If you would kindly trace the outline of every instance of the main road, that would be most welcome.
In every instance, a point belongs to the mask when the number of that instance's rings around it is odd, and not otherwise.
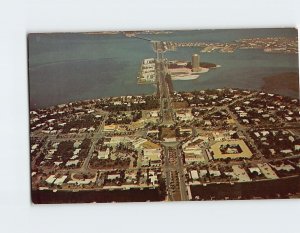
[[[167,68],[166,60],[157,60],[156,63],[156,70],[157,82],[160,99],[160,109],[161,121],[162,125],[170,125],[174,124],[174,121],[173,116],[174,116],[172,107],[169,87],[166,82]]]
[[[168,196],[169,201],[188,200],[184,171],[184,167],[178,142],[166,142],[162,141],[164,156],[164,161],[163,170],[166,180],[166,185]],[[175,124],[174,113],[172,106],[171,100],[171,96],[169,87],[166,81],[167,71],[167,64],[165,59],[156,59],[156,70],[157,82],[160,99],[160,109],[161,125],[166,126],[170,126]],[[175,151],[175,158],[170,156],[171,150]],[[178,184],[176,183],[178,179]]]

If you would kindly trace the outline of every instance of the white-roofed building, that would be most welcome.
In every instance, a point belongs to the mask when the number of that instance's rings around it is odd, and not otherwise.
[[[143,151],[144,155],[142,161],[143,165],[149,165],[150,163],[150,166],[157,166],[161,165],[161,148],[155,148],[151,149],[144,149]]]
[[[47,182],[45,183],[52,184],[56,179],[55,175],[50,175],[45,181]]]
[[[218,170],[213,169],[209,169],[209,174],[212,176],[218,177],[221,176],[221,172]]]
[[[120,174],[109,174],[107,177],[107,179],[112,180],[116,180],[114,179],[120,178]]]
[[[292,165],[288,164],[283,164],[279,165],[271,165],[271,167],[277,171],[285,171],[289,172],[295,170],[295,169]]]
[[[278,176],[276,174],[269,165],[270,164],[264,163],[262,164],[257,164],[257,165],[263,174],[267,179],[278,179]]]
[[[67,176],[65,175],[61,177],[56,179],[54,183],[56,185],[62,185],[67,178]]]
[[[152,185],[156,184],[158,181],[157,175],[152,171],[150,171],[149,174],[149,178]]]
[[[257,167],[250,167],[249,169],[250,173],[254,173],[255,172],[259,175],[263,174],[262,173],[261,170]]]
[[[108,148],[104,151],[98,151],[98,159],[108,159],[110,153],[110,149]]]
[[[71,165],[77,166],[79,162],[79,160],[71,160],[67,161],[66,166],[68,167],[69,166],[73,166]]]
[[[199,178],[198,171],[197,170],[193,170],[190,172],[192,180],[198,180]]]
[[[132,144],[135,149],[139,149],[143,143],[147,142],[149,140],[142,138],[140,138],[138,139],[133,142],[132,143]]]
[[[247,182],[251,181],[251,180],[246,171],[238,165],[234,165],[232,166],[233,172],[238,179],[239,182]]]
[[[78,155],[81,149],[79,148],[75,149],[75,151],[73,153],[73,155]]]
[[[207,175],[208,171],[203,169],[201,170],[200,171],[200,176],[201,178]]]
[[[80,141],[76,141],[73,146],[75,147],[73,148],[78,148],[80,146],[82,142]]]

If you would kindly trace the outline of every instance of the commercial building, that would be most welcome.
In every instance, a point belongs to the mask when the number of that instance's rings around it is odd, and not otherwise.
[[[242,158],[251,158],[253,154],[252,153],[246,144],[243,140],[229,140],[225,141],[222,141],[218,142],[211,146],[211,150],[213,158],[216,159],[224,159],[229,158],[233,159]]]
[[[185,161],[187,164],[194,163],[200,163],[205,162],[205,159],[202,153],[202,152],[201,148],[197,145],[193,145],[195,146],[189,146],[185,147],[183,151],[185,154]]]
[[[65,175],[61,177],[56,179],[54,182],[55,185],[62,185],[67,178],[67,176]]]
[[[200,63],[200,56],[197,54],[193,54],[192,57],[192,70],[193,72],[197,72],[201,70]]]
[[[148,166],[160,166],[161,164],[161,148],[158,148],[154,149],[144,149],[143,151],[144,155],[142,159],[142,164]]]

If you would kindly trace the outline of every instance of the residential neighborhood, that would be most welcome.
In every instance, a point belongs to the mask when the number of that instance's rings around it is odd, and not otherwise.
[[[146,189],[160,190],[161,200],[195,200],[202,199],[197,188],[223,184],[233,185],[241,183],[265,182],[299,176],[300,172],[300,109],[298,100],[262,92],[234,89],[218,89],[192,92],[173,92],[170,98],[174,123],[169,125],[162,121],[163,113],[159,106],[160,98],[153,96],[130,96],[114,97],[70,103],[30,112],[32,186],[33,190],[44,190],[76,192],[84,190],[112,191],[117,190],[137,190],[136,192]]]

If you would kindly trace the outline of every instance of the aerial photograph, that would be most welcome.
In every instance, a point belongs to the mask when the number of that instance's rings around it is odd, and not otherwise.
[[[296,28],[259,28],[255,29],[173,30],[115,31],[63,33],[31,33],[27,35],[29,107],[29,127],[31,191],[31,199],[34,204],[85,203],[202,201],[217,200],[288,199],[300,198],[300,119],[299,86],[298,33]]]

